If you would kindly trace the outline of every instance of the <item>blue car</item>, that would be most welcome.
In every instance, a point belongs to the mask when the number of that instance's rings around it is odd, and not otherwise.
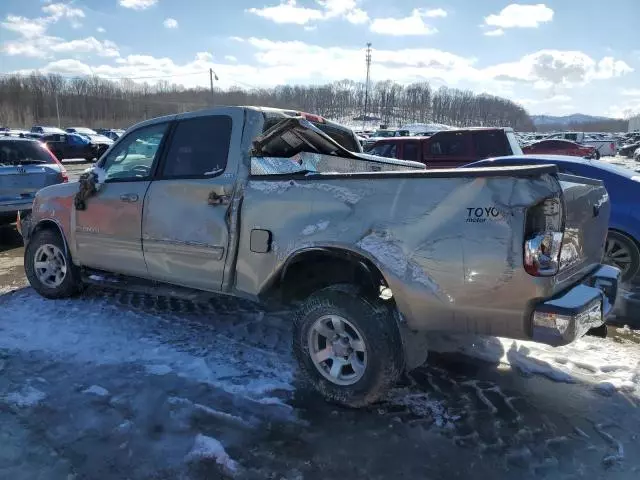
[[[601,161],[585,159],[579,157],[550,155],[526,155],[520,156],[501,157],[483,160],[466,165],[460,168],[523,165],[548,164],[555,164],[562,173],[597,179],[603,182],[610,196],[611,208],[610,224],[606,244],[604,262],[617,267],[622,271],[622,280],[626,282],[635,278],[640,268],[640,172]]]

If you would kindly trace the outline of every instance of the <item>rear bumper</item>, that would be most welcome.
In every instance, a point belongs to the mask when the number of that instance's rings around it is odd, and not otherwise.
[[[531,318],[532,330],[532,339],[537,342],[555,346],[566,345],[582,337],[589,330],[603,325],[608,317],[613,311],[618,294],[618,287],[620,272],[617,268],[609,266],[601,266],[579,284],[555,298],[543,302],[536,306]]]

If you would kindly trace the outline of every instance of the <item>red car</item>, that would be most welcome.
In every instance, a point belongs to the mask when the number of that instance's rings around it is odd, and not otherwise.
[[[599,157],[596,147],[581,145],[568,140],[552,139],[550,140],[542,140],[523,147],[522,149],[524,154],[548,154],[574,156],[588,158],[599,158]]]
[[[523,153],[518,143],[512,128],[467,128],[442,131],[437,132],[428,137],[413,137],[409,136],[388,138],[377,141],[366,149],[364,153],[391,158],[421,162],[431,169],[440,168],[456,168],[463,165],[486,158],[513,155],[519,155]]]

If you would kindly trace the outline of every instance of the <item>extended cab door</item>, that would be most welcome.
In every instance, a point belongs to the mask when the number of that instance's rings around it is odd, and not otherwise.
[[[105,180],[98,192],[86,199],[86,210],[73,210],[75,221],[71,223],[74,230],[78,260],[82,265],[99,269],[147,278],[148,274],[142,250],[141,231],[143,202],[151,180],[151,174],[160,153],[170,122],[164,122],[138,128],[124,137],[99,164],[105,171]]]
[[[234,190],[239,162],[242,157],[241,142],[244,115],[241,110],[230,109],[224,113],[215,115],[194,113],[184,116],[177,123],[164,159],[145,199],[142,232],[144,256],[152,279],[189,287],[212,291],[220,290],[222,284],[229,243],[228,214],[230,200]]]

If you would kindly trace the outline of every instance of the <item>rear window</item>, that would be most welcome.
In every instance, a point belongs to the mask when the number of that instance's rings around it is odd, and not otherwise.
[[[4,166],[30,162],[41,163],[54,164],[55,162],[52,157],[41,143],[33,141],[10,141],[0,140],[0,165]]]

